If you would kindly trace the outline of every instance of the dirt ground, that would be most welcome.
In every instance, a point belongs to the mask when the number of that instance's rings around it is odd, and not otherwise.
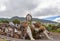
[[[52,32],[51,32],[54,40],[60,40],[60,33]]]
[[[35,40],[34,41],[60,41],[60,33],[51,32],[52,35],[50,35],[54,40],[45,39]],[[9,41],[31,41],[33,40],[27,40],[17,39],[13,38],[0,35],[0,37],[1,37],[5,38],[7,40],[2,39],[2,38],[0,38],[0,41],[7,41],[5,40]]]

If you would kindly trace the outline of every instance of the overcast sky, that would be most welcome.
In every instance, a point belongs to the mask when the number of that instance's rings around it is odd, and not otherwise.
[[[30,13],[31,11],[31,15],[34,17],[41,18],[43,18],[51,16],[59,16],[60,14],[60,0],[0,0],[0,17],[11,17],[16,16],[23,17],[27,15],[29,10]]]

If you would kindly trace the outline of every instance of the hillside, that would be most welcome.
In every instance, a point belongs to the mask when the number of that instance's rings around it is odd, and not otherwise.
[[[7,20],[11,21],[15,19],[24,20],[26,19],[23,17],[13,16],[15,17],[9,18],[11,19],[7,18],[0,18],[0,20]],[[43,23],[58,23],[56,22],[47,20],[35,18],[32,18],[33,21],[36,21],[37,20]]]

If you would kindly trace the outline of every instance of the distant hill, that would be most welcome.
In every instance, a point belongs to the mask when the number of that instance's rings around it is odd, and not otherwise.
[[[15,17],[9,18],[11,19],[7,18],[0,18],[0,20],[7,20],[11,21],[15,19],[24,20],[26,19],[23,17],[13,16]],[[58,23],[56,22],[47,20],[35,18],[32,18],[33,21],[37,20],[43,23]]]

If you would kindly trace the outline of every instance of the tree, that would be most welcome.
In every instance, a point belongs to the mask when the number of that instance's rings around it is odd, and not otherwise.
[[[0,24],[2,22],[0,19]]]
[[[2,23],[9,23],[9,21],[7,20],[1,20]]]
[[[51,31],[52,29],[52,24],[48,24],[47,29],[47,30]]]
[[[54,24],[49,24],[47,28],[49,29],[47,30],[56,30],[57,28],[58,27]]]
[[[37,20],[35,21],[40,23],[40,20]]]
[[[60,28],[60,22],[57,26],[57,28]]]
[[[14,19],[12,22],[15,24],[20,24],[20,20],[18,19]]]

